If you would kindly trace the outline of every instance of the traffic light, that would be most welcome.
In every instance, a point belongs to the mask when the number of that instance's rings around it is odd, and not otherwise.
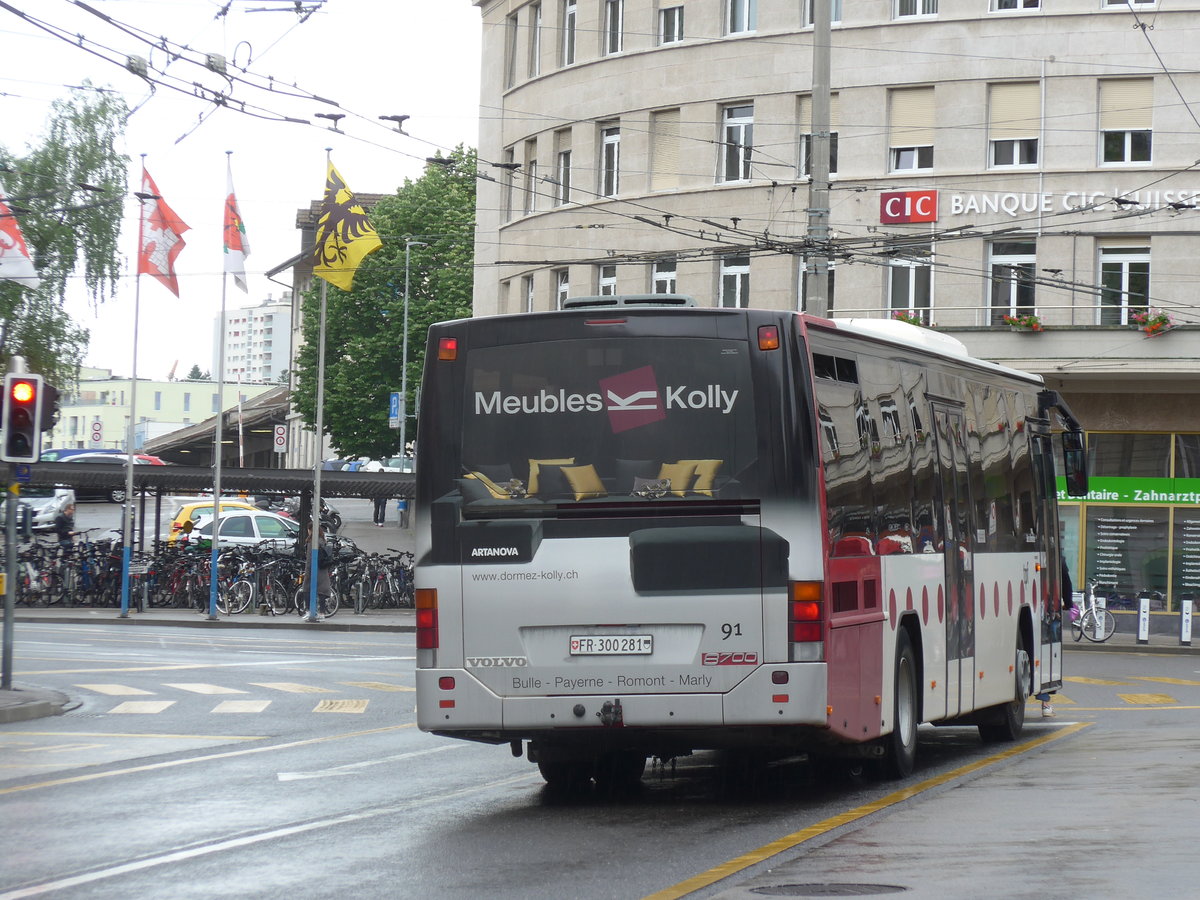
[[[4,380],[3,419],[4,432],[0,444],[0,460],[8,462],[25,463],[37,462],[40,454],[43,380],[41,375],[7,373]]]
[[[44,433],[52,431],[58,423],[60,415],[60,391],[55,387],[47,383],[43,383],[40,393],[40,404],[41,410],[40,431]]]

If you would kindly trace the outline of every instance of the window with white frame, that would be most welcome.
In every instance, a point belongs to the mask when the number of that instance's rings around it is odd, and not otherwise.
[[[571,199],[571,167],[572,157],[570,145],[570,131],[557,132],[555,137],[557,146],[555,158],[555,203],[560,206],[569,203]]]
[[[812,265],[801,260],[798,269],[798,279],[797,292],[798,302],[797,307],[799,311],[805,312],[811,311],[809,305],[809,282],[812,275]],[[835,308],[834,302],[835,298],[835,267],[832,263],[827,268],[826,299],[826,314],[831,314]]]
[[[522,276],[522,285],[523,311],[530,312],[534,311],[534,278],[532,275]]]
[[[679,186],[680,178],[680,167],[681,116],[679,108],[651,112],[650,122],[651,138],[651,162],[650,185],[653,191],[673,189]]]
[[[1130,314],[1148,310],[1150,283],[1150,248],[1146,246],[1102,246],[1099,252],[1099,259],[1101,292],[1099,302],[1098,318],[1101,325],[1124,325],[1131,324]]]
[[[623,45],[623,14],[624,0],[604,0],[603,17],[602,54],[608,55],[621,52]]]
[[[620,185],[620,127],[611,123],[606,123],[600,129],[601,141],[600,192],[603,197],[614,197],[619,193]]]
[[[929,325],[932,296],[932,259],[931,244],[906,246],[896,257],[889,261],[889,282],[888,299],[889,311],[893,316],[897,313],[918,318],[924,324]]]
[[[813,0],[803,0],[803,27],[809,27],[814,24],[813,11]],[[842,0],[828,0],[831,6],[830,15],[831,23],[840,23],[842,20]]]
[[[991,11],[1003,12],[1036,9],[1040,8],[1041,4],[1041,0],[991,0]]]
[[[525,141],[525,161],[524,165],[525,175],[525,195],[523,199],[523,213],[527,215],[533,212],[536,208],[537,176],[537,142],[535,138]]]
[[[569,296],[569,269],[559,269],[554,271],[555,299],[555,308],[562,309]]]
[[[659,10],[659,32],[658,36],[660,45],[682,41],[684,36],[684,7],[680,5],[663,8]]]
[[[895,18],[936,15],[938,11],[938,0],[894,0],[895,6]]]
[[[720,261],[720,306],[726,308],[748,308],[750,295],[750,256],[745,254],[722,257]]]
[[[514,212],[513,202],[515,183],[515,148],[509,147],[504,150],[503,159],[503,168],[504,174],[502,188],[502,209],[504,220],[509,221],[513,218]]]
[[[540,76],[541,66],[542,20],[542,3],[535,3],[530,5],[529,14],[529,43],[528,78]]]
[[[1127,8],[1130,3],[1135,6],[1150,6],[1155,4],[1158,0],[1127,0],[1104,0],[1105,6],[1110,7],[1122,7]]]
[[[603,296],[614,296],[617,292],[617,268],[615,264],[599,265],[598,274],[598,295]]]
[[[1027,166],[1037,165],[1039,158],[1039,137],[1041,129],[1041,88],[1038,82],[990,84],[989,93],[989,166],[993,168]]]
[[[561,37],[560,60],[562,66],[569,66],[575,64],[576,54],[577,28],[577,0],[561,0]]]
[[[677,269],[677,262],[674,258],[657,260],[652,265],[652,292],[656,294],[676,294],[677,281],[676,277]]]
[[[1036,270],[1036,241],[998,241],[989,244],[990,268],[990,300],[989,321],[990,325],[1003,325],[1005,316],[1024,316],[1036,314],[1035,292]]]
[[[812,171],[813,127],[812,118],[812,96],[801,96],[798,105],[798,122],[800,130],[798,161],[798,174],[811,177]],[[829,168],[830,174],[837,174],[838,135],[837,127],[839,120],[839,95],[835,93],[830,95]]]
[[[930,87],[895,89],[890,92],[889,145],[890,162],[890,171],[896,172],[928,170],[933,168],[935,121],[934,88]]]
[[[515,13],[506,18],[505,80],[505,87],[510,88],[514,86],[516,79],[518,37],[519,33],[518,17]]]
[[[726,182],[750,180],[751,175],[751,161],[753,146],[753,116],[754,108],[752,104],[725,107],[723,111],[723,139],[721,143],[721,159],[720,181]]]
[[[1152,142],[1153,80],[1148,78],[1104,80],[1100,82],[1100,126],[1102,142],[1101,155],[1102,163],[1111,165],[1146,163],[1151,161]]]
[[[734,34],[754,31],[756,27],[757,0],[725,0],[726,11],[725,22],[725,29],[727,34]]]

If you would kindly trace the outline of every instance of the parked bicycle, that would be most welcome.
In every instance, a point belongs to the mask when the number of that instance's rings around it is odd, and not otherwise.
[[[1093,642],[1103,642],[1108,640],[1115,631],[1116,623],[1115,617],[1105,606],[1097,603],[1096,588],[1101,586],[1095,579],[1088,579],[1078,617],[1073,619],[1072,624],[1073,639],[1077,642],[1084,637]]]

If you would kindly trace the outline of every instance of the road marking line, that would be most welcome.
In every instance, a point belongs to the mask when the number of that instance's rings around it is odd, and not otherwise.
[[[1061,693],[1056,693],[1051,695],[1053,704],[1066,705],[1075,705],[1076,701]],[[1034,707],[1038,705],[1040,701],[1037,700],[1036,696],[1031,696],[1027,701],[1027,706]]]
[[[344,814],[309,822],[276,828],[266,832],[192,846],[78,875],[33,885],[0,894],[0,900],[16,900],[92,883],[112,877],[194,859],[335,826],[366,821],[409,811],[419,807],[439,804],[468,795],[494,790],[529,781],[539,777],[534,773],[489,782],[383,808]]]
[[[1125,686],[1129,685],[1129,681],[1123,681],[1093,678],[1078,676],[1065,676],[1062,681],[1083,684],[1109,686]]]
[[[332,689],[287,682],[273,682],[271,683],[250,683],[256,686],[291,693],[336,693]]]
[[[365,713],[369,701],[362,699],[341,699],[339,700],[322,700],[313,709],[313,713]]]
[[[109,711],[110,714],[158,714],[171,706],[177,701],[171,700],[164,701],[124,701]]]
[[[375,690],[390,692],[415,692],[415,687],[411,687],[381,682],[339,682],[339,684]]]
[[[201,683],[166,683],[164,686],[178,689],[194,693],[207,695],[224,694],[244,694],[249,692],[243,690],[217,685]]]
[[[86,732],[51,732],[22,731],[6,733],[25,736],[87,737],[110,738],[163,739],[229,741],[259,741],[267,739],[267,735],[256,735],[252,736],[238,735],[179,734],[157,733]]]
[[[78,688],[88,690],[110,696],[143,695],[147,696],[152,695],[154,692],[119,684],[75,684],[74,686]]]
[[[263,711],[271,704],[271,700],[225,700],[214,707],[211,713],[258,713]]]
[[[1161,706],[1177,704],[1177,700],[1169,695],[1163,694],[1118,694],[1118,698],[1127,703],[1135,705],[1148,706]]]
[[[415,727],[415,723],[403,724],[275,744],[222,752],[203,756],[159,762],[102,772],[73,776],[31,784],[0,787],[0,796],[25,791],[71,784],[77,784],[120,775],[160,770],[198,763],[239,757],[247,755],[312,745],[338,740],[356,738],[386,733]],[[58,735],[53,732],[20,732],[27,735]],[[237,740],[261,740],[265,738],[230,738]],[[185,737],[176,735],[155,735],[155,737]],[[131,738],[139,735],[123,735]]]
[[[643,900],[674,900],[709,886],[799,845],[936,787],[1068,736],[1088,727],[1091,723],[1072,723],[1043,736],[910,786],[787,835],[681,882],[648,896]]]
[[[1177,685],[1194,686],[1200,686],[1200,681],[1157,676],[1133,676],[1135,680]]]
[[[434,753],[457,749],[464,749],[467,744],[459,743],[440,746],[424,750],[410,752],[377,759],[361,761],[327,769],[308,772],[277,773],[278,781],[302,780],[349,774],[357,770],[377,765],[406,760]]]

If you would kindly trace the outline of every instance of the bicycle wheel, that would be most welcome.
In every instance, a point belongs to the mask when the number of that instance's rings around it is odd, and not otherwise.
[[[392,606],[392,598],[390,589],[386,578],[380,577],[374,584],[372,588],[371,603],[371,608],[386,608]]]
[[[254,582],[249,579],[240,579],[233,582],[219,597],[219,608],[223,607],[222,611],[228,614],[238,614],[243,612],[252,604],[254,597]]]
[[[1083,635],[1082,623],[1086,617],[1088,619],[1088,613],[1082,614],[1071,622],[1071,627],[1073,639],[1075,642],[1079,642]]]
[[[1098,608],[1091,611],[1080,620],[1084,622],[1083,629],[1083,635],[1093,642],[1103,642],[1108,640],[1115,631],[1116,623],[1115,617],[1106,609]]]
[[[287,613],[291,597],[288,588],[281,582],[276,579],[271,579],[264,585],[262,596],[263,600],[274,615],[281,615]]]
[[[327,618],[335,615],[340,607],[340,600],[338,592],[336,590],[329,596],[319,600],[318,608],[321,614]]]

